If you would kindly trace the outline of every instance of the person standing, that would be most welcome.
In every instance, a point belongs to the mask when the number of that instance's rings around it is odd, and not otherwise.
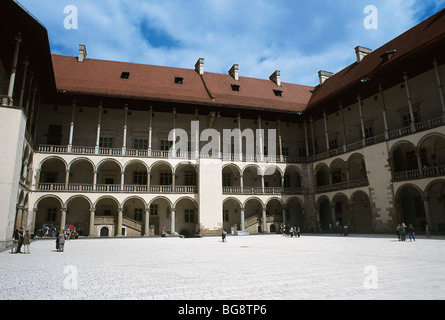
[[[409,224],[408,229],[407,227],[410,241],[414,240],[415,242],[415,239],[414,234],[415,236],[415,231],[412,225],[413,224]]]
[[[425,228],[426,236],[427,238],[431,238],[431,229],[429,225],[430,224],[426,224]]]
[[[21,226],[18,232],[19,237],[18,238],[18,243],[16,251],[16,253],[22,253],[21,250],[21,248],[23,244],[24,236],[25,232],[24,230],[24,226]]]
[[[28,254],[30,254],[29,246],[31,242],[31,239],[29,230],[26,230],[23,241],[24,251],[23,253]]]
[[[227,233],[223,228],[222,233],[222,242],[226,242]]]
[[[61,230],[59,233],[58,237],[59,243],[59,247],[58,252],[64,252],[65,236],[64,232]]]

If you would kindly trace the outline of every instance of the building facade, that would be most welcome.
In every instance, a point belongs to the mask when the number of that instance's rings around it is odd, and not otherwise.
[[[428,223],[435,232],[445,232],[445,104],[443,84],[445,77],[445,19],[443,10],[375,51],[360,46],[355,48],[357,60],[339,73],[319,72],[320,83],[313,87],[280,82],[280,71],[274,71],[268,80],[243,77],[235,63],[225,75],[206,72],[204,59],[198,59],[193,69],[185,69],[96,60],[87,57],[87,48],[80,44],[78,57],[50,54],[46,29],[23,8],[13,1],[1,3],[2,12],[11,12],[1,26],[1,37],[6,49],[1,53],[0,88],[2,103],[0,110],[0,144],[4,152],[0,186],[2,191],[0,242],[7,247],[14,229],[22,225],[36,234],[46,225],[64,228],[72,224],[78,226],[79,234],[90,237],[139,236],[160,235],[164,230],[169,234],[189,237],[220,235],[223,228],[227,231],[247,230],[251,233],[277,233],[282,223],[301,227],[304,232],[329,231],[337,224],[349,224],[351,232],[374,233],[393,233],[398,223],[412,224],[421,232]]]

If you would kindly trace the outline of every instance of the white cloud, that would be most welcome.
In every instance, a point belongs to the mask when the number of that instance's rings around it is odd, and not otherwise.
[[[87,44],[88,57],[95,58],[188,68],[192,68],[199,57],[205,58],[206,71],[224,73],[235,63],[239,63],[241,76],[266,78],[277,69],[281,70],[283,81],[311,85],[317,84],[317,72],[321,69],[337,73],[355,60],[354,47],[360,45],[375,49],[407,30],[428,16],[444,7],[445,0],[374,0],[372,4],[367,1],[285,0],[190,0],[186,1],[164,0],[111,0],[107,1],[57,0],[21,0],[19,1],[47,27],[53,52],[76,56],[78,43]],[[74,5],[78,8],[79,30],[65,30],[63,24],[64,17],[63,8],[67,5]],[[363,10],[368,3],[378,7],[379,23],[377,30],[366,30],[362,24],[366,16]]]

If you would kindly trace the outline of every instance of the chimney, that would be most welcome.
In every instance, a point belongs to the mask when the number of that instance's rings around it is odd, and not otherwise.
[[[323,71],[321,69],[318,73],[320,85],[321,85],[334,74],[332,73],[327,71]]]
[[[195,71],[198,72],[199,75],[203,75],[204,73],[204,58],[199,58],[195,65]]]
[[[236,81],[239,81],[239,66],[238,64],[234,64],[229,71],[229,75],[233,77]]]
[[[272,81],[275,82],[277,86],[281,87],[280,71],[278,70],[277,70],[268,78]]]
[[[365,57],[372,52],[372,50],[364,47],[358,46],[355,49],[357,59],[357,63],[360,63],[363,59]]]
[[[79,49],[78,62],[83,63],[84,59],[85,60],[87,56],[86,46],[81,44],[79,45]]]

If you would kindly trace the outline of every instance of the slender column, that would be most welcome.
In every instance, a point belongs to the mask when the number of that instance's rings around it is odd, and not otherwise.
[[[329,145],[328,127],[327,124],[327,116],[325,111],[324,110],[323,114],[325,130],[326,147],[326,150],[330,150]]]
[[[346,152],[347,150],[347,145],[346,136],[345,127],[344,116],[342,104],[340,102],[339,109],[341,118],[342,126],[343,144],[343,151]]]
[[[150,225],[149,223],[150,209],[148,208],[145,209],[144,224],[144,231],[143,236],[150,236],[150,228],[149,230]]]
[[[94,169],[93,176],[93,190],[96,191],[97,187],[97,182],[98,172],[95,170]]]
[[[116,227],[116,237],[122,237],[122,230],[123,212],[123,208],[118,208],[117,222]]]
[[[13,106],[13,95],[15,83],[16,74],[17,70],[17,64],[20,46],[21,42],[22,42],[22,38],[20,33],[17,33],[16,37],[15,38],[15,47],[13,59],[9,85],[8,90],[8,97],[10,98],[9,105],[9,106]]]
[[[149,132],[148,149],[148,156],[151,156],[152,150],[152,124],[153,114],[153,110],[152,106],[150,106],[149,119]]]
[[[430,197],[425,197],[421,200],[423,200],[425,211],[425,215],[427,222],[431,227],[432,225],[431,214],[430,205],[429,200],[430,202]]]
[[[245,209],[243,208],[241,208],[241,230],[245,230]]]
[[[286,208],[282,208],[282,214],[283,224],[286,224]]]
[[[266,209],[263,208],[262,214],[263,226],[263,233],[267,233],[267,224]]]
[[[25,57],[24,62],[23,60],[24,67],[22,83],[19,100],[18,107],[22,109],[24,96],[26,82],[27,76],[27,69],[29,64],[29,60],[28,57]]]
[[[30,78],[29,82],[28,89],[27,97],[25,105],[25,115],[28,117],[29,108],[31,100],[32,94],[33,83],[34,75],[34,74],[31,70],[30,74]]]
[[[128,112],[128,105],[126,104],[124,109],[125,111],[124,121],[123,134],[123,142],[122,151],[122,155],[126,155],[126,150],[127,134],[127,130]]]
[[[239,135],[239,161],[242,161],[243,159],[243,149],[242,136],[241,121],[241,117],[239,113],[238,115],[238,126],[240,134]]]
[[[309,143],[308,139],[307,122],[305,118],[304,125],[305,142],[306,154],[306,156],[309,157]]]
[[[417,161],[419,173],[421,175],[423,175],[421,156],[420,150],[417,148],[415,148],[415,153]]]
[[[34,115],[35,109],[37,91],[38,91],[37,85],[34,85],[32,89],[32,98],[30,114],[27,124],[28,126],[28,132],[31,133],[32,129]]]
[[[96,209],[92,208],[90,210],[90,214],[89,231],[89,237],[94,237],[95,235],[94,229],[95,225],[95,210]]]
[[[176,234],[176,230],[175,230],[176,228],[175,223],[176,221],[175,208],[172,208],[171,215],[171,234],[174,235]]]
[[[101,125],[102,107],[102,101],[99,105],[99,111],[98,120],[97,129],[96,142],[95,153],[98,154],[99,154],[100,137]]]
[[[435,70],[439,90],[440,98],[442,109],[442,113],[444,121],[445,123],[445,98],[443,86],[442,81],[440,75],[439,67],[436,59],[434,59],[433,63]]]
[[[21,227],[22,223],[23,207],[16,206],[16,216],[15,229],[19,229]]]
[[[62,208],[61,211],[61,217],[60,230],[61,230],[65,229],[66,221],[66,216],[67,210],[66,208]]]
[[[266,193],[265,192],[265,184],[264,175],[261,175],[261,180],[262,194]]]
[[[200,140],[199,131],[199,126],[196,126],[195,132],[190,134],[194,134],[196,143],[195,146],[194,155],[195,159],[199,159],[200,154],[199,153]],[[197,121],[199,125],[199,115],[197,108],[195,111],[195,121]],[[212,157],[214,156],[213,154]]]
[[[313,124],[313,120],[311,116],[310,118],[311,129],[312,145],[313,150],[312,154],[315,155],[316,153],[315,144],[314,129]]]
[[[241,193],[243,193],[243,175],[240,175],[240,183]]]
[[[72,116],[70,126],[69,142],[68,147],[68,152],[71,152],[72,150],[73,137],[74,129],[74,119],[75,115],[76,101],[74,100],[72,104]]]
[[[362,142],[363,147],[365,146],[366,142],[366,138],[364,124],[364,120],[362,107],[362,103],[360,95],[360,93],[357,98],[359,108],[360,122],[361,126]]]
[[[68,189],[69,181],[70,169],[68,169],[66,170],[65,183],[65,191],[69,190]]]
[[[121,173],[121,182],[120,191],[124,191],[124,187],[125,173],[123,170]]]
[[[173,111],[173,128],[172,133],[173,131],[173,137],[172,152],[171,157],[176,158],[176,108],[174,108]]]
[[[221,131],[222,133],[221,126],[221,116],[219,111],[217,115],[218,121],[218,159],[222,159],[222,150],[223,150],[222,146]]]
[[[406,73],[404,73],[405,88],[406,90],[408,101],[409,110],[410,114],[411,122],[410,127],[411,125],[411,131],[412,133],[415,132],[415,122],[413,108],[412,103],[412,99],[410,90],[409,86],[408,77]]]
[[[279,117],[277,121],[278,134],[279,146],[280,158],[280,162],[282,162],[284,161],[283,154],[282,142],[281,131],[281,123]]]
[[[264,160],[264,143],[263,138],[264,140],[263,134],[261,121],[262,121],[260,116],[258,116],[258,120],[259,138],[259,154],[260,158],[259,161],[263,162]],[[258,155],[258,152],[257,153]]]
[[[384,131],[385,139],[388,140],[389,140],[389,132],[387,119],[386,112],[386,105],[383,92],[383,89],[380,83],[379,85],[379,89],[382,102],[382,105],[383,109],[382,109],[384,125]]]

